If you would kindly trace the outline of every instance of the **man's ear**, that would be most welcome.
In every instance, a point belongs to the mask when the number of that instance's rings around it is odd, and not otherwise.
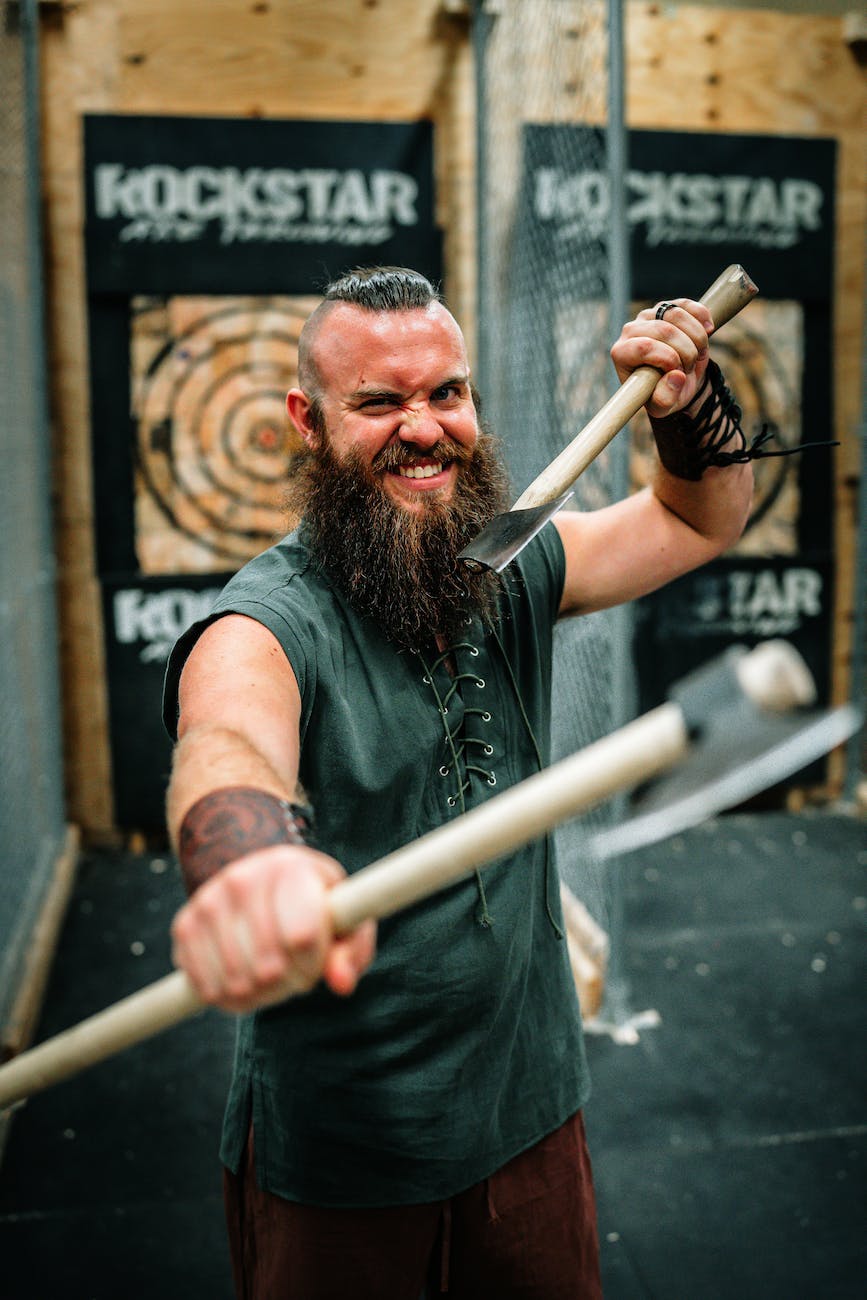
[[[310,419],[311,401],[301,388],[293,388],[287,393],[286,404],[287,412],[290,420],[303,440],[311,447],[316,447],[318,443],[318,437]]]

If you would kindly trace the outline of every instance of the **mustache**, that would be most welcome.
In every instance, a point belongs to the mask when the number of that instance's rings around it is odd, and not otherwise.
[[[439,464],[455,462],[461,465],[468,465],[473,459],[474,451],[457,442],[448,435],[444,435],[430,448],[421,448],[410,442],[400,442],[389,444],[373,457],[370,464],[371,473],[376,474],[397,470],[400,466],[412,464],[420,458],[434,461]]]

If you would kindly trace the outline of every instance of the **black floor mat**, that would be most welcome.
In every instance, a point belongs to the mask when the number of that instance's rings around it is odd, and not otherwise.
[[[867,964],[867,826],[845,815],[763,813],[726,817],[623,860],[625,939],[618,962],[628,986],[627,1011],[656,1010],[661,1020],[629,1046],[602,1032],[587,1036],[594,1091],[586,1115],[597,1186],[606,1300],[860,1300],[867,1289],[867,1057],[864,1044]],[[234,1034],[231,1019],[209,1012],[35,1097],[14,1118],[0,1175],[0,1297],[19,1300],[230,1300],[232,1292],[222,1226],[221,1177],[215,1153]],[[170,919],[182,898],[174,867],[159,857],[97,853],[84,858],[59,949],[39,1033],[43,1039],[168,972]]]

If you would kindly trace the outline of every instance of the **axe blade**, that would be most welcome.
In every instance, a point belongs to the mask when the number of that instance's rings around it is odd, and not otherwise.
[[[551,502],[523,509],[514,508],[508,512],[494,517],[468,545],[458,555],[457,559],[473,572],[485,569],[501,572],[558,511],[573,494],[571,487]]]
[[[810,765],[855,734],[864,722],[861,713],[850,704],[831,710],[815,710],[791,716],[763,716],[762,728],[755,735],[762,743],[752,746],[752,752],[744,753],[744,740],[750,729],[738,725],[737,718],[729,715],[725,729],[714,729],[694,746],[690,756],[676,772],[657,779],[636,802],[636,814],[619,825],[590,836],[583,847],[599,861],[618,856],[664,841],[750,799]]]

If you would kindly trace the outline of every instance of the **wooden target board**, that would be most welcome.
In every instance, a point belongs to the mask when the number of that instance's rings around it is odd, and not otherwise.
[[[134,527],[136,556],[143,575],[222,571],[239,566],[283,535],[291,525],[283,503],[290,459],[301,443],[285,411],[285,394],[297,381],[297,343],[303,323],[320,299],[314,297],[177,296],[164,298],[134,296],[130,320],[131,400],[135,437]]]

